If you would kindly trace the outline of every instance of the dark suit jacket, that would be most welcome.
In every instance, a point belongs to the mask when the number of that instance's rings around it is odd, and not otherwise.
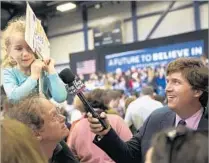
[[[99,141],[95,140],[94,138],[94,143],[109,155],[112,159],[118,163],[140,163],[144,162],[146,152],[150,146],[151,140],[154,134],[164,129],[170,128],[174,126],[175,124],[175,119],[176,113],[166,107],[163,107],[163,108],[155,110],[149,117],[145,122],[138,132],[132,139],[127,142],[123,142],[117,135],[113,129],[109,130],[111,131],[106,135]],[[208,121],[203,115],[198,125],[198,129],[207,129],[208,127]]]
[[[69,148],[68,145],[64,142],[66,141],[61,141],[56,147],[53,153],[52,159],[49,160],[49,163],[79,163],[79,162],[75,157],[72,152]]]

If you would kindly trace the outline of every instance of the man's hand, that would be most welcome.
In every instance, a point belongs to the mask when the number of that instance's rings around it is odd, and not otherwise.
[[[89,113],[87,114],[88,120],[90,124],[91,131],[97,135],[103,136],[105,135],[110,131],[111,127],[107,118],[106,114],[103,112],[100,114],[101,119],[102,118],[103,118],[108,126],[108,128],[104,130],[103,129],[103,128],[98,119],[97,118],[93,118],[91,113]]]

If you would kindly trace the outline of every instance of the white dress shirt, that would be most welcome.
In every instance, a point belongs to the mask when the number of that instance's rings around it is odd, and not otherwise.
[[[125,121],[128,125],[129,127],[133,124],[134,126],[137,130],[142,126],[144,122],[153,111],[159,108],[163,107],[162,103],[151,98],[150,96],[146,95],[141,97],[140,97],[134,101],[130,103],[127,109],[127,111],[125,117]]]

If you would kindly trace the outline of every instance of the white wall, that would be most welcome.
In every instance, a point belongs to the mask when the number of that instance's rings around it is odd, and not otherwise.
[[[200,18],[201,24],[201,29],[208,29],[208,20],[209,16],[208,18],[208,12],[209,4],[207,3],[208,4],[201,5],[200,8],[200,16],[201,20]]]
[[[127,21],[129,22],[124,22],[122,25],[123,40],[124,45],[126,43],[130,43],[134,41],[133,36],[133,30],[132,21]]]
[[[138,40],[140,41],[145,40],[147,36],[151,30],[152,28],[160,17],[160,15],[155,15],[157,16],[146,17],[148,18],[142,18],[137,20],[138,30]]]
[[[93,50],[94,48],[94,43],[93,30],[91,29],[92,30],[88,30],[88,50]]]
[[[174,6],[172,7],[175,8],[180,7],[184,5],[192,4],[194,2],[190,1],[182,1],[184,0],[175,2]]]
[[[157,38],[166,36],[179,34],[196,30],[195,29],[194,18],[194,9],[192,5],[190,8],[183,9],[175,11],[169,12],[156,30],[150,38]],[[51,47],[51,56],[59,63],[65,63],[69,61],[68,54],[76,52],[84,51],[84,36],[82,31],[78,33],[69,34],[64,36],[54,37],[50,39]],[[113,18],[116,20],[123,20],[131,17],[131,11],[130,2],[126,1],[116,4],[112,5],[108,2],[105,2],[105,4],[102,8],[98,9],[92,8],[88,10],[88,27],[92,28],[102,23],[104,24],[108,22],[109,18]],[[81,11],[77,10],[77,11],[70,12],[60,17],[49,19],[49,25],[48,32],[49,36],[53,36],[57,34],[64,33],[76,30],[81,30],[83,27],[82,20]],[[171,2],[145,2],[137,2],[137,16],[147,14],[152,12],[165,11],[168,7]],[[138,30],[138,40],[142,41],[146,38],[148,34],[161,15],[152,16],[141,18],[137,20]],[[133,42],[133,32],[132,21],[127,21],[122,23],[123,35],[123,43],[129,43]],[[208,4],[200,5],[201,28],[204,29],[208,28]],[[88,49],[90,50],[94,49],[93,32],[91,28],[88,32]],[[179,7],[185,5],[192,4],[192,1],[178,1],[174,4],[173,8]]]
[[[59,73],[64,69],[67,68],[70,68],[69,62],[65,64],[56,65],[55,68],[58,74]]]
[[[66,14],[62,14],[62,16],[58,16],[48,19],[48,36],[52,36],[58,34],[68,32],[75,30],[81,29],[83,26],[82,21],[82,17],[80,11],[73,11],[71,12],[67,12]]]
[[[151,38],[156,38],[183,33],[186,32],[194,31],[194,20],[193,7],[188,8],[171,12],[168,13],[160,24],[152,35]],[[157,15],[148,17],[138,19],[137,24],[138,22],[138,40],[142,41],[142,40],[146,39],[147,36],[155,24],[159,19],[161,15]],[[167,9],[170,3],[171,2],[156,2],[148,3],[147,1],[147,4],[141,7],[143,8],[137,10],[139,15],[146,14],[153,12],[163,11]],[[172,9],[183,6],[184,5],[190,4],[193,2],[177,2],[173,5]],[[138,8],[140,8],[140,2],[138,2]]]
[[[56,63],[64,63],[69,62],[69,53],[75,53],[80,51],[84,51],[84,37],[83,32],[80,32],[78,33],[52,38],[48,41],[50,41],[50,45],[51,57],[55,59]]]
[[[161,11],[166,10],[166,9],[170,2],[150,2],[146,1],[148,2],[137,2],[137,15],[142,15],[147,14],[153,12]]]
[[[193,9],[192,7],[190,8],[177,11],[169,12],[167,15],[156,30],[151,37],[152,38],[164,37],[166,36],[179,34],[187,32],[194,31],[195,30],[194,19]]]

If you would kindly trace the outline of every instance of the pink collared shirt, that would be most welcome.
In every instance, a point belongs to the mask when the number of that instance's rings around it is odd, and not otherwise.
[[[186,124],[186,128],[187,127],[191,129],[195,130],[197,129],[201,118],[203,113],[203,109],[198,110],[194,115],[193,115],[185,120]],[[176,113],[176,118],[175,125],[176,127],[181,119]]]

